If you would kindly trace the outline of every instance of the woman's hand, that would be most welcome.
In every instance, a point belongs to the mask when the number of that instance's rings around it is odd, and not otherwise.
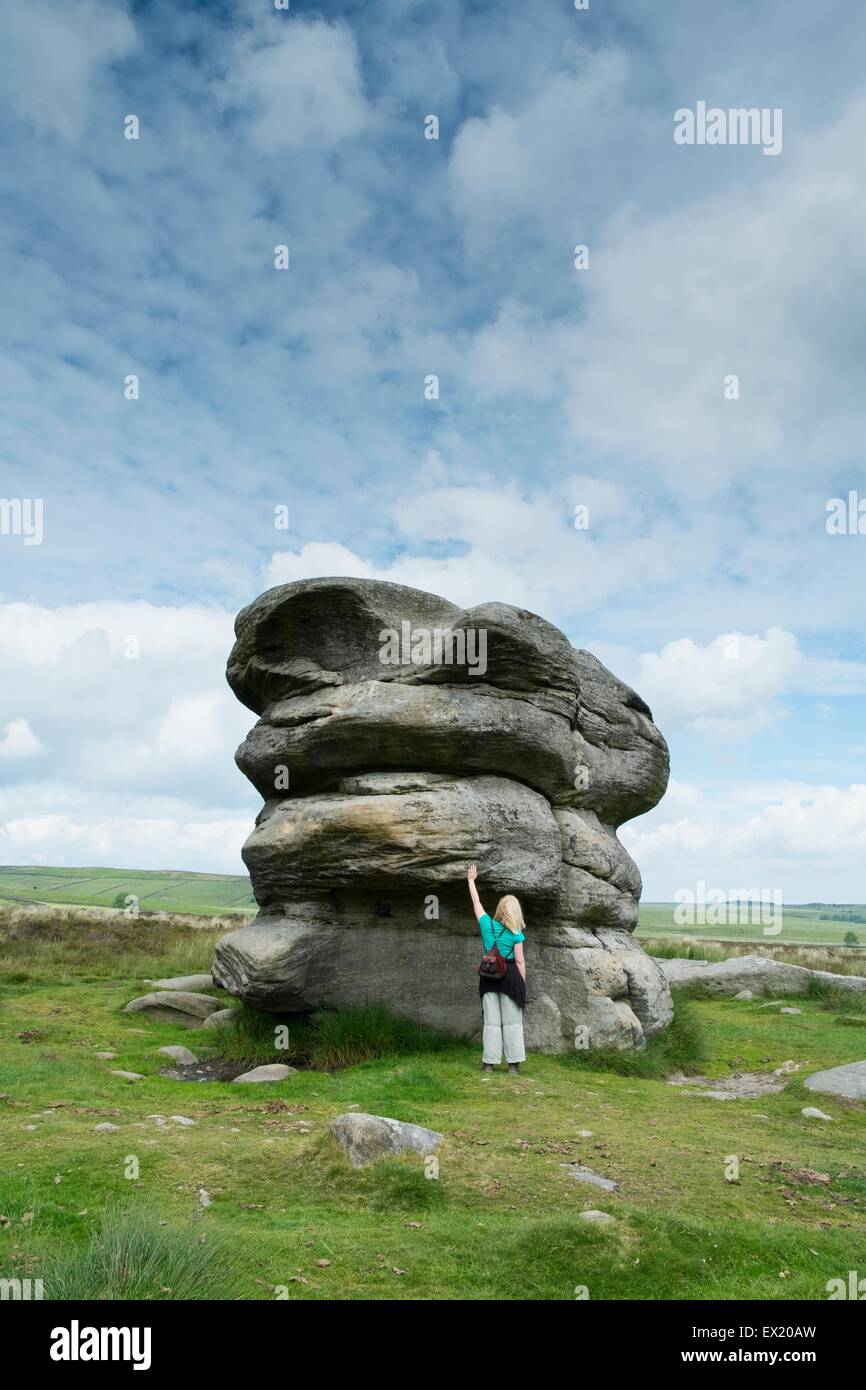
[[[474,864],[467,867],[467,874],[468,886],[476,917],[476,919],[480,919],[484,914],[484,910],[479,898],[478,892],[475,883],[477,876],[477,868]]]

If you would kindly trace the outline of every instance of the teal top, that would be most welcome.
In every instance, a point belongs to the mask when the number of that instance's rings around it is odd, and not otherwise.
[[[497,945],[501,955],[506,959],[513,959],[514,946],[525,941],[524,933],[513,933],[506,927],[485,913],[478,920],[485,951],[492,949],[493,945]]]

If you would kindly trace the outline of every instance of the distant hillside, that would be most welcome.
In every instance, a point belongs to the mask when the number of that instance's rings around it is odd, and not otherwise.
[[[784,905],[781,911],[782,929],[779,933],[765,933],[761,921],[735,922],[731,920],[723,924],[709,924],[679,925],[674,919],[675,903],[644,902],[640,904],[638,933],[641,937],[688,936],[698,940],[771,942],[824,945],[842,945],[848,933],[853,933],[859,946],[866,946],[866,904],[827,904],[817,903]]]
[[[184,913],[213,914],[256,910],[248,876],[126,869],[0,866],[0,908],[17,906],[27,903],[112,907],[131,894],[137,898],[143,911],[163,910]]]
[[[33,902],[69,906],[113,906],[128,895],[135,895],[143,911],[172,911],[180,913],[219,914],[230,912],[255,912],[256,906],[248,876],[126,869],[0,866],[0,909]],[[643,902],[640,906],[638,933],[642,936],[686,935],[699,939],[759,942],[763,940],[825,945],[842,944],[847,933],[853,931],[860,946],[866,946],[866,904],[815,903],[783,906],[783,931],[777,936],[764,936],[760,923],[680,926],[674,920],[675,903]]]

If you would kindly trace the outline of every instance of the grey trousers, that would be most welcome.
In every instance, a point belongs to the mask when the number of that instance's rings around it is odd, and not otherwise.
[[[523,1029],[523,1010],[504,992],[490,990],[482,996],[483,1020],[483,1063],[496,1065],[502,1061],[503,1051],[507,1062],[524,1062],[525,1052]]]

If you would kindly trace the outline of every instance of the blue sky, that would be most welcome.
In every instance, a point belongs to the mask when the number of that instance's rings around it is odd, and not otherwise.
[[[641,690],[672,746],[673,788],[658,810],[622,831],[654,899],[703,881],[781,887],[786,901],[864,899],[866,759],[863,581],[866,535],[827,535],[826,501],[866,485],[862,463],[866,225],[866,10],[849,4],[591,0],[588,13],[563,0],[309,5],[115,3],[12,0],[0,16],[2,358],[1,495],[44,499],[43,543],[0,534],[0,859],[8,863],[108,864],[234,871],[257,800],[231,761],[250,720],[222,679],[234,611],[270,583],[327,573],[376,575],[434,590],[464,605],[500,598],[543,613]],[[783,151],[770,159],[755,146],[677,146],[673,112],[698,103],[782,109]],[[573,527],[575,505],[590,506],[588,530]],[[575,245],[589,246],[589,269],[574,269]],[[289,246],[290,269],[273,268],[278,244]],[[274,529],[277,506],[289,506],[290,530]],[[139,117],[140,139],[123,138],[127,115]],[[425,400],[424,379],[439,376],[439,399]],[[139,376],[139,400],[123,396],[128,375]],[[739,399],[724,398],[728,375],[739,377]],[[440,139],[423,138],[432,113]]]

